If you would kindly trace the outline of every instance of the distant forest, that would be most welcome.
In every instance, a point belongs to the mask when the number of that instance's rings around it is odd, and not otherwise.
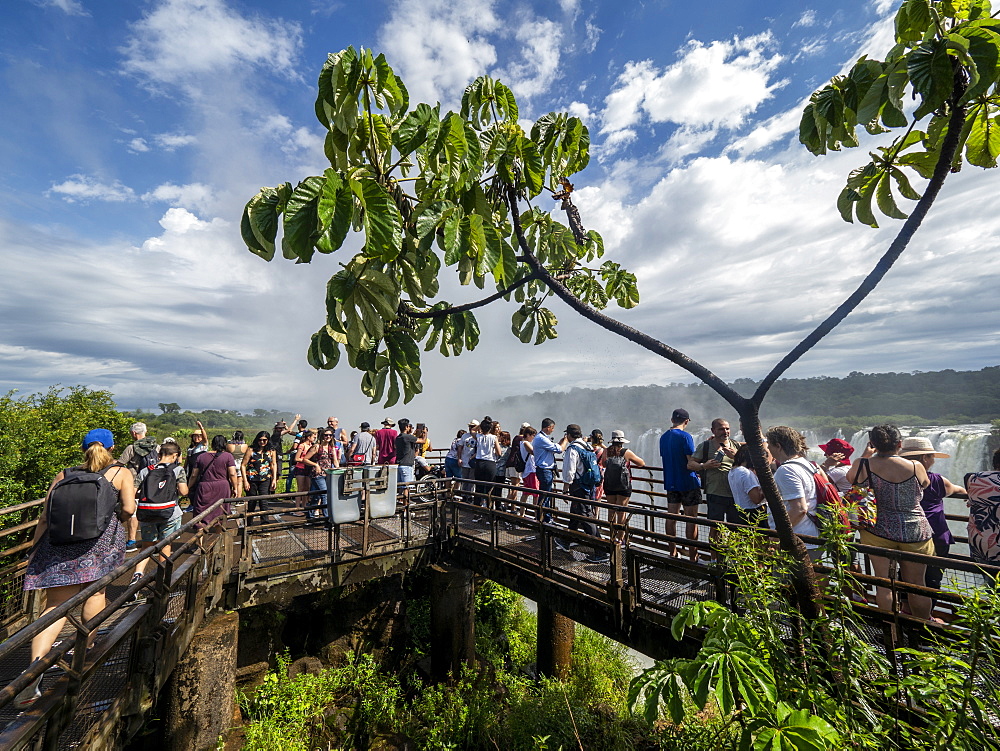
[[[172,436],[176,438],[187,438],[197,426],[195,421],[200,420],[209,433],[209,437],[217,433],[229,436],[236,430],[241,430],[251,437],[260,430],[271,430],[278,420],[292,421],[294,413],[275,410],[256,409],[249,413],[226,409],[209,409],[199,412],[183,410],[175,403],[159,404],[160,414],[143,410],[127,411],[123,414],[132,420],[145,423],[149,430],[149,434],[157,438]]]
[[[852,431],[884,420],[905,425],[987,423],[1000,419],[1000,365],[976,371],[945,370],[936,372],[888,373],[850,373],[846,378],[824,377],[779,380],[771,390],[761,410],[765,425],[781,419],[797,418],[797,424],[815,428],[838,428]],[[528,396],[510,396],[487,405],[487,412],[513,419],[540,419],[548,414],[559,422],[586,416],[590,424],[662,427],[675,407],[685,407],[691,412],[694,426],[702,426],[718,415],[733,420],[734,410],[704,384],[671,384],[664,386],[630,386],[596,389],[574,388],[565,392],[541,391]],[[742,393],[751,394],[759,383],[751,379],[738,379],[731,384]]]

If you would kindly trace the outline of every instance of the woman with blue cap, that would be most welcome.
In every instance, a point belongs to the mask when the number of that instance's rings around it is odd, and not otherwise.
[[[25,577],[25,590],[46,590],[46,604],[43,616],[78,593],[89,583],[101,579],[125,561],[126,532],[119,519],[131,517],[135,510],[135,492],[132,474],[112,457],[110,450],[115,445],[111,430],[100,428],[87,432],[82,444],[84,459],[82,465],[61,471],[53,480],[47,493],[45,507],[37,525]],[[33,663],[49,652],[66,621],[63,617],[35,636],[31,644],[31,656]],[[83,607],[83,619],[86,623],[107,606],[104,589],[88,598]],[[30,707],[40,696],[40,678],[15,697],[18,708]],[[91,511],[95,508],[117,508],[117,512],[104,517]]]

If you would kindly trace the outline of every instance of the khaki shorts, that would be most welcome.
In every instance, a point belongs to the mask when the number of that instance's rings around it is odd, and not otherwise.
[[[905,552],[916,553],[927,555],[935,555],[935,551],[933,538],[919,542],[900,542],[886,539],[873,534],[869,530],[862,529],[860,533],[860,544]]]

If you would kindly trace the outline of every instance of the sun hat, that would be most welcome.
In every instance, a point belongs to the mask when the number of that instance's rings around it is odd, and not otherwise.
[[[395,425],[395,423],[391,418],[387,417],[382,421],[381,425],[391,426]]]
[[[110,430],[103,428],[97,428],[89,431],[85,436],[82,442],[82,449],[86,450],[91,443],[99,443],[107,449],[111,449],[114,445],[114,436]]]
[[[468,425],[471,427],[478,427],[480,424],[478,420],[473,419],[469,421]]]
[[[825,444],[821,444],[817,447],[828,456],[836,453],[843,454],[845,458],[840,461],[840,465],[851,465],[849,458],[854,450],[853,446],[844,439],[834,438]]]
[[[933,445],[930,440],[924,437],[910,437],[903,439],[901,448],[899,452],[899,456],[911,456],[931,454],[937,458],[949,458],[951,455],[935,451]]]
[[[625,438],[625,433],[621,430],[613,430],[611,434],[611,443],[619,443],[626,444],[631,442]]]

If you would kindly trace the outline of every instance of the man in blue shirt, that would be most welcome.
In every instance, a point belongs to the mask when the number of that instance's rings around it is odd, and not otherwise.
[[[672,428],[661,436],[659,447],[663,470],[664,486],[667,496],[667,509],[669,513],[697,517],[698,507],[702,500],[701,486],[699,476],[689,468],[689,462],[693,462],[693,456],[695,449],[693,438],[685,429],[690,421],[690,414],[683,407],[673,410],[671,420]],[[698,540],[697,524],[689,523],[686,526],[686,537],[691,540]],[[666,535],[676,536],[676,521],[666,520]],[[688,550],[689,558],[693,561],[697,560],[698,549],[692,546]],[[676,546],[670,545],[670,554],[676,554]]]
[[[541,497],[541,506],[549,508],[554,507],[554,501],[551,495],[556,454],[564,450],[569,441],[568,437],[564,435],[559,443],[554,442],[551,438],[555,428],[555,421],[550,418],[544,418],[541,424],[541,429],[533,440],[532,444],[536,465],[536,474],[540,491],[543,491]],[[543,518],[543,523],[551,523],[551,514],[547,512]]]

